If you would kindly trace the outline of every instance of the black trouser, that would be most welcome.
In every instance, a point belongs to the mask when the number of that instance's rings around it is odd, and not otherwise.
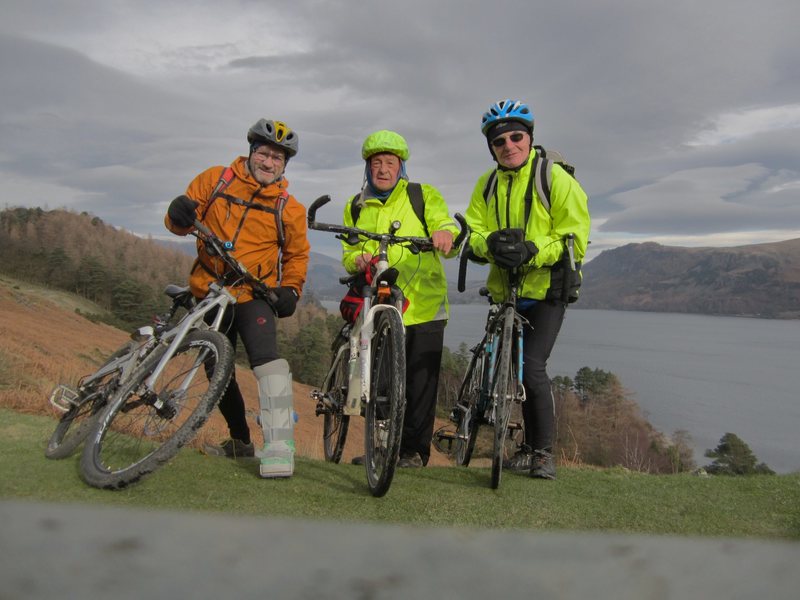
[[[231,306],[226,311],[221,329],[236,349],[237,337],[241,337],[251,368],[265,364],[279,358],[277,347],[276,322],[275,315],[265,300],[256,299]],[[219,403],[219,408],[227,422],[231,437],[247,443],[251,442],[249,428],[246,421],[245,404],[235,377],[235,369],[230,383]],[[210,322],[213,318],[213,314],[206,317],[206,321]]]
[[[429,461],[435,415],[438,384],[446,320],[440,320],[406,326],[406,397],[407,401],[401,445],[401,454],[418,452],[424,464]]]
[[[540,449],[552,450],[554,438],[555,418],[554,401],[551,388],[551,383],[546,370],[547,363],[563,322],[566,307],[564,303],[553,301],[540,301],[531,307],[519,313],[529,321],[530,326],[525,325],[523,337],[523,380],[526,396],[522,409],[525,428],[525,443],[535,450]]]

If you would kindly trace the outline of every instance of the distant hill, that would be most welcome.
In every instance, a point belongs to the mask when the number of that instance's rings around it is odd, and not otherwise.
[[[664,246],[653,242],[630,244],[603,252],[584,267],[584,281],[578,308],[671,312],[777,318],[800,318],[800,238],[781,242],[722,248],[691,248]]]

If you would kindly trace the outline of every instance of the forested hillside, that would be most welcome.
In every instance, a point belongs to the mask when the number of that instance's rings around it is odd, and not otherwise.
[[[185,283],[193,259],[185,253],[161,246],[154,242],[117,229],[86,213],[79,214],[66,211],[16,208],[0,211],[0,272],[24,280],[75,293],[92,301],[113,314],[124,324],[148,320],[156,307],[163,305],[162,292],[167,283]]]

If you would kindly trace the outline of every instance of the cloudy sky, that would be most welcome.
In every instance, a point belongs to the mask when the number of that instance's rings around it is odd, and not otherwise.
[[[246,129],[261,116],[285,121],[300,134],[300,153],[286,169],[293,193],[306,204],[325,192],[335,199],[318,216],[338,221],[345,198],[360,188],[363,170],[359,147],[367,133],[383,128],[399,130],[411,144],[410,178],[438,186],[453,211],[464,211],[477,177],[493,164],[480,131],[480,116],[492,102],[506,97],[527,100],[536,115],[536,142],[562,151],[577,168],[578,178],[589,195],[593,222],[591,255],[624,243],[652,240],[671,245],[718,246],[768,242],[800,237],[800,45],[797,41],[800,5],[796,0],[679,0],[503,1],[410,0],[387,2],[331,0],[136,0],[4,0],[0,34],[0,170],[4,206],[38,206],[86,211],[138,234],[167,237],[161,219],[169,203],[199,171],[216,164],[228,164],[246,149]],[[328,253],[334,246],[321,234],[313,235],[313,249]]]

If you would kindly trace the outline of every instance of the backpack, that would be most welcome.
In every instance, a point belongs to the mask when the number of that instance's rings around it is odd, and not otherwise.
[[[424,228],[426,237],[430,237],[424,214],[424,198],[421,184],[413,182],[408,182],[406,190],[414,212],[420,222]],[[350,206],[351,217],[354,226],[356,225],[362,208],[363,208],[364,202],[360,192],[354,196]]]
[[[574,178],[575,169],[573,165],[569,164],[560,152],[553,150],[547,150],[541,146],[535,145],[536,152],[531,169],[534,175],[529,180],[525,195],[525,224],[529,220],[533,199],[533,187],[535,186],[540,201],[549,214],[551,207],[552,164],[559,164],[568,174]],[[546,296],[547,300],[559,300],[569,304],[577,301],[582,278],[581,269],[581,262],[575,262],[573,270],[571,250],[563,252],[563,259],[551,267],[551,283]],[[497,181],[497,170],[491,173],[484,187],[483,196],[487,206],[491,197],[495,193]],[[500,218],[498,213],[496,222],[500,223]]]
[[[271,208],[258,203],[245,201],[233,196],[224,193],[235,177],[232,167],[226,167],[221,174],[202,215],[201,220],[204,219],[213,202],[220,196],[229,202],[252,209],[274,214],[276,222],[276,229],[278,240],[278,244],[281,251],[283,250],[285,243],[285,234],[282,216],[283,211],[288,200],[288,193],[284,189],[276,201],[276,208]]]

